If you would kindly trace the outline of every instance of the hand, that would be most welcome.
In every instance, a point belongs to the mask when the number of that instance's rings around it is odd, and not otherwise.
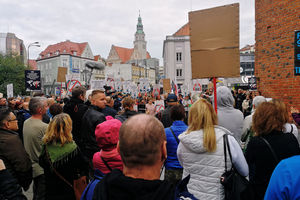
[[[299,110],[293,107],[291,107],[291,113],[299,113]]]
[[[3,161],[3,160],[0,159],[0,171],[6,169],[5,165]]]

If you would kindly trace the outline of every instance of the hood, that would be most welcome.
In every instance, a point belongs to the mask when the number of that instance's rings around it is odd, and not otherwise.
[[[179,135],[179,137],[178,137],[180,141],[184,147],[195,153],[203,153],[207,152],[207,151],[204,146],[203,141],[203,130],[201,129],[202,130],[193,131],[188,134],[185,132]],[[216,134],[216,139],[217,141],[221,139],[222,139],[223,135],[224,134]],[[221,130],[215,126],[215,130],[216,132],[220,132]]]
[[[231,90],[225,86],[221,86],[217,88],[217,103],[218,107],[233,107],[234,103],[234,99],[232,95]]]
[[[135,179],[128,177],[124,176],[120,170],[113,170],[112,172],[106,175],[103,179],[96,187],[94,191],[94,200],[95,199],[107,200],[112,199],[133,199],[154,200],[165,200],[174,199],[174,187],[166,181],[156,180],[151,180]]]

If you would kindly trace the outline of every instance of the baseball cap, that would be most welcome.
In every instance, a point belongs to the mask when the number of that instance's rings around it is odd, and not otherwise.
[[[174,94],[169,94],[167,98],[167,102],[177,102],[177,96]]]

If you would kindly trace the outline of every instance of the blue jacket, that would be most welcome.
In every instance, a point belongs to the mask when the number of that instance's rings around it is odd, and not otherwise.
[[[165,168],[168,169],[174,169],[174,168],[178,169],[182,169],[182,167],[179,162],[177,156],[177,152],[178,144],[171,131],[170,128],[165,128],[166,137],[167,141],[167,158],[165,162]],[[182,121],[174,121],[172,125],[171,126],[172,129],[177,138],[182,133],[188,128],[186,124]]]
[[[281,200],[296,199],[300,199],[300,186],[299,188],[300,180],[300,173],[299,169],[300,161],[300,156],[295,156],[291,157],[281,161],[274,170],[267,189],[264,200]]]

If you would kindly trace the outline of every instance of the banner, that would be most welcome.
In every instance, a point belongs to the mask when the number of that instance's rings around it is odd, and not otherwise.
[[[104,80],[91,80],[91,88],[89,89],[93,90],[97,90],[95,89],[100,90],[105,90],[104,87],[106,83],[106,81]]]
[[[13,84],[8,84],[7,87],[7,98],[13,97]]]
[[[41,89],[40,72],[40,70],[25,70],[25,87],[26,91],[40,91]]]
[[[67,70],[69,70],[65,67],[58,67],[57,78],[57,82],[66,82],[66,78]]]

